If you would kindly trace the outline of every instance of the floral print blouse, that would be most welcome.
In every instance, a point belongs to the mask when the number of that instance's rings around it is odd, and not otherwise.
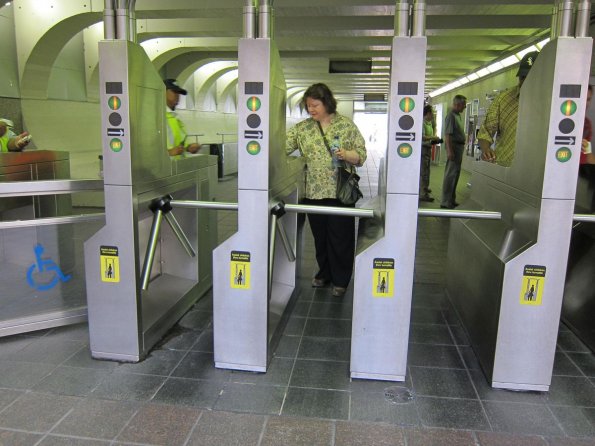
[[[336,177],[329,152],[326,147],[317,122],[311,117],[293,126],[287,133],[286,153],[290,154],[297,149],[305,159],[307,167],[305,197],[311,199],[336,198]],[[339,136],[340,148],[347,150],[355,150],[360,158],[359,166],[363,165],[367,156],[364,139],[356,125],[348,118],[336,113],[330,124],[325,130],[325,136],[330,146],[333,142],[335,136]],[[349,164],[345,166],[349,170]]]

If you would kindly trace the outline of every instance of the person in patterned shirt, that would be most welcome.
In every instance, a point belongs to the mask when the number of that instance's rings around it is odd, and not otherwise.
[[[521,61],[517,73],[518,85],[499,94],[491,104],[478,134],[478,138],[483,160],[508,167],[512,164],[514,158],[516,146],[516,133],[517,127],[520,89],[538,55],[537,51],[526,54]],[[491,147],[497,134],[495,151]]]
[[[325,84],[319,83],[309,87],[304,94],[302,102],[311,117],[290,128],[287,134],[286,151],[288,155],[297,150],[305,159],[307,172],[304,204],[322,206],[345,207],[336,197],[336,184],[337,174],[330,154],[325,145],[324,137],[330,145],[338,136],[341,148],[336,152],[337,159],[343,164],[342,168],[351,169],[355,166],[362,166],[367,156],[364,138],[353,121],[337,112],[337,103],[330,89]],[[314,236],[316,256],[319,270],[312,280],[312,287],[324,287],[332,282],[333,286],[333,295],[337,297],[343,296],[351,279],[355,250],[355,219],[351,217],[317,214],[308,214],[308,219]]]

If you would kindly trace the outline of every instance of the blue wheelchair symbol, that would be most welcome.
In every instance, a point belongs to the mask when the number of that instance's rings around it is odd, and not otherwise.
[[[72,276],[70,275],[64,275],[59,266],[52,259],[42,259],[42,255],[45,250],[41,244],[37,244],[34,249],[36,259],[36,263],[32,264],[28,269],[27,274],[27,281],[30,286],[40,291],[43,291],[51,289],[57,285],[59,281],[66,282],[70,280]],[[37,282],[34,276],[43,273],[53,273],[52,279],[48,282]]]

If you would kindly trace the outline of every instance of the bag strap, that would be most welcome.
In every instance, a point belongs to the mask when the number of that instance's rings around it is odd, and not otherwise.
[[[317,124],[321,134],[324,141],[325,146],[328,152],[331,157],[333,156],[327,139],[324,133],[321,125],[319,121],[317,121]],[[349,171],[353,173],[353,165],[350,165],[350,169]],[[345,166],[347,163],[344,161],[343,162],[343,167],[346,171]]]

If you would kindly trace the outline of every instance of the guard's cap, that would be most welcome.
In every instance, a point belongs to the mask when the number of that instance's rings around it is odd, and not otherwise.
[[[171,90],[175,92],[183,95],[187,95],[187,90],[186,90],[181,87],[176,83],[176,79],[165,79],[164,82],[166,89]]]
[[[531,69],[537,58],[539,53],[538,51],[534,51],[528,53],[524,55],[520,63],[518,71],[516,77],[526,77]]]
[[[1,118],[0,120],[0,124],[4,123],[7,127],[11,128],[15,126],[14,125],[13,121],[10,120],[5,118]]]

